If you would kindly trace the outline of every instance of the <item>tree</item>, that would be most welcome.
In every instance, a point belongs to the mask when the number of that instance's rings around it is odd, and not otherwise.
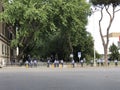
[[[102,41],[103,46],[104,50],[104,59],[106,63],[107,66],[108,55],[107,57],[108,54],[108,50],[109,38],[109,32],[113,21],[115,17],[116,12],[118,12],[120,10],[118,6],[120,5],[120,0],[90,0],[90,1],[93,5],[94,7],[95,5],[95,9],[100,11],[101,16],[99,20],[99,30]],[[102,31],[103,31],[102,22],[104,18],[104,11],[108,14],[109,18],[109,21],[107,25],[106,23],[106,28],[107,26],[106,31],[106,38],[104,38]]]
[[[56,50],[61,50],[60,47],[61,44],[62,49],[66,54],[67,52],[67,58],[72,51],[73,53],[73,47],[78,45],[80,40],[79,39],[83,37],[82,35],[88,36],[86,35],[88,34],[82,34],[83,32],[86,33],[85,28],[85,27],[87,23],[87,16],[89,15],[90,9],[90,5],[83,0],[69,0],[71,1],[65,0],[13,0],[10,2],[7,1],[9,0],[3,0],[4,12],[1,13],[2,21],[6,22],[8,26],[8,27],[12,27],[12,31],[15,31],[16,29],[16,33],[14,33],[13,33],[15,37],[12,41],[12,46],[15,47],[19,46],[20,52],[21,52],[19,56],[21,57],[23,54],[36,53],[41,51],[43,54],[43,52],[48,54],[53,51],[56,52]],[[55,45],[51,45],[52,48],[47,47],[54,41]],[[54,46],[56,45],[55,49],[54,50]],[[59,43],[58,41],[59,39]]]
[[[114,43],[110,46],[109,51],[111,52],[110,57],[111,60],[116,60],[117,59],[118,61],[119,57],[119,49]]]

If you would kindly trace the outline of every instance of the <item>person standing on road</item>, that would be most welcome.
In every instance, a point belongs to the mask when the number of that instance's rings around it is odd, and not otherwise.
[[[116,60],[118,59],[114,60],[115,66],[118,66],[118,60]]]
[[[73,58],[72,63],[73,69],[75,66],[75,62]]]
[[[48,59],[47,63],[47,67],[50,67],[50,59]]]
[[[108,60],[108,67],[110,64],[110,60]]]
[[[94,64],[93,60],[90,61],[91,67],[93,67],[93,62]]]
[[[60,62],[63,68],[63,62],[64,64],[63,60],[63,58]]]
[[[31,69],[33,66],[33,61],[31,59],[30,64]]]
[[[57,60],[55,59],[54,63],[54,67],[57,67]]]
[[[29,67],[29,63],[26,59],[25,65],[27,69]]]
[[[37,67],[38,66],[37,61],[35,58],[33,62],[34,63],[34,67]]]
[[[83,67],[83,65],[84,61],[82,60],[79,62],[81,63],[81,67]]]

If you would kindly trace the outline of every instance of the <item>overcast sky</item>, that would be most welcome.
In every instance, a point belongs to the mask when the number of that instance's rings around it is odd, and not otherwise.
[[[92,35],[95,41],[95,49],[99,52],[97,53],[103,54],[103,48],[100,36],[99,31],[98,25],[98,21],[100,17],[100,12],[95,12],[94,14],[90,16],[88,20],[89,20],[89,22],[87,26],[87,31],[89,31]],[[115,18],[112,24],[110,31],[110,33],[113,32],[120,32],[120,11],[116,13]],[[103,30],[106,30],[106,26],[108,26],[108,23],[109,17],[105,12],[104,17],[104,19],[102,23],[103,35],[106,35],[106,31]],[[110,42],[109,46],[113,43],[115,43],[117,45],[118,40],[119,42],[119,37],[115,38],[110,38]]]

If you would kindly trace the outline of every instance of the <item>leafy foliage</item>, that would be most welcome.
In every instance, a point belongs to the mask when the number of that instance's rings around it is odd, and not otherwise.
[[[120,5],[120,0],[91,0],[89,1],[93,3],[93,5],[106,5],[104,6],[108,5],[111,5],[116,6]]]
[[[119,57],[119,50],[117,46],[113,43],[110,47],[109,50],[111,52],[110,57],[111,60],[116,60],[117,59],[118,61]]]
[[[21,54],[31,54],[37,56],[41,56],[45,57],[52,55],[56,56],[56,53],[59,58],[61,58],[68,59],[71,52],[72,52],[76,53],[78,50],[88,54],[92,53],[93,46],[92,39],[91,35],[87,36],[88,32],[86,31],[85,27],[87,23],[87,17],[89,14],[90,9],[90,5],[83,0],[13,0],[10,4],[7,0],[3,0],[4,8],[4,12],[1,13],[2,20],[8,24],[9,25],[13,27],[13,31],[17,33],[19,35],[12,42],[12,46],[17,47],[15,46],[19,46]],[[16,28],[18,28],[17,32]],[[87,50],[84,49],[88,48],[87,49]]]

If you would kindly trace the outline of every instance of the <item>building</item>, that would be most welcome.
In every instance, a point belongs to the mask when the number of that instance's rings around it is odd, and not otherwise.
[[[120,32],[113,32],[109,34],[110,44],[111,45],[113,43],[120,48]],[[103,36],[106,37],[106,36],[107,35]]]
[[[7,28],[5,23],[1,22],[0,23],[0,65],[6,66],[5,65],[12,62],[11,61],[14,57],[15,59],[15,50],[11,49],[10,46],[10,41],[13,39],[12,34]],[[0,12],[4,11],[3,10],[1,3],[0,4]]]
[[[10,45],[9,36],[9,32],[6,31],[5,24],[1,22],[0,23],[0,64],[2,65],[6,65],[6,63],[10,62]],[[0,5],[0,11],[2,11],[2,5]]]

